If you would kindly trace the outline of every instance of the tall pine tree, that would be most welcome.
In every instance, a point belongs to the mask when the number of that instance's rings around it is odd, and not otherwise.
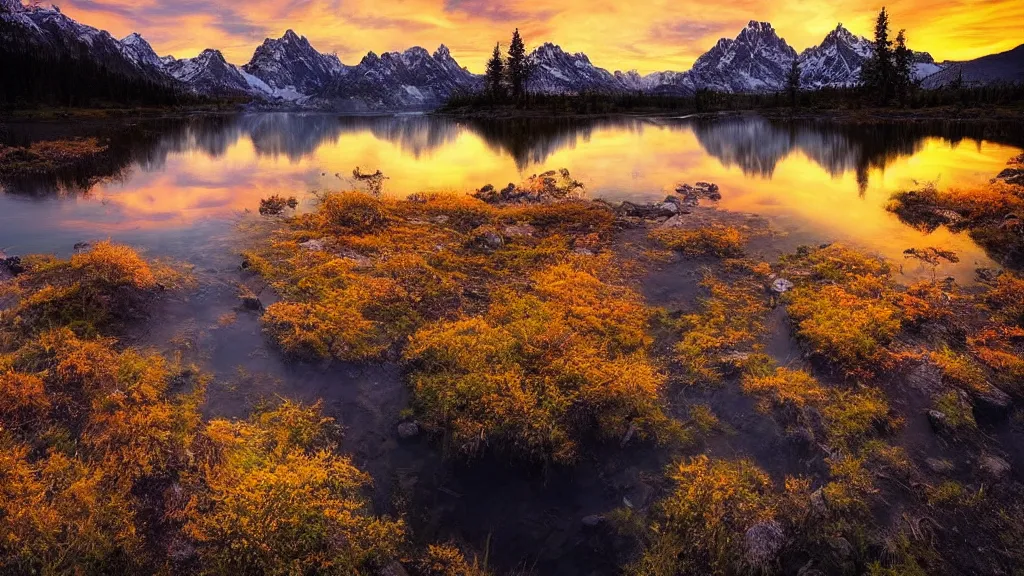
[[[496,44],[491,57],[486,66],[486,88],[491,97],[495,99],[501,99],[504,95],[504,84],[505,67],[500,48],[500,44]]]
[[[790,98],[791,106],[797,107],[800,88],[800,70],[798,60],[794,59],[792,62],[791,68],[787,76],[787,89]]]
[[[863,65],[861,77],[863,86],[878,99],[881,104],[886,104],[891,96],[893,87],[893,64],[892,42],[889,38],[889,20],[887,10],[883,7],[878,16],[876,22],[872,57]]]
[[[516,99],[520,99],[525,95],[527,82],[529,73],[529,63],[527,62],[525,46],[517,28],[513,34],[508,50],[507,69],[512,96]]]
[[[913,53],[906,45],[905,30],[901,29],[897,36],[893,53],[893,82],[895,95],[901,105],[906,104],[910,97],[914,86],[913,81]]]

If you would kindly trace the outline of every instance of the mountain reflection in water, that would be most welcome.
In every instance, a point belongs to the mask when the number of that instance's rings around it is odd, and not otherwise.
[[[6,179],[0,199],[0,248],[64,252],[64,238],[120,237],[159,248],[174,234],[196,250],[203,245],[202,226],[257,206],[260,198],[275,193],[300,196],[309,191],[352,187],[349,175],[355,166],[388,174],[387,191],[400,196],[419,191],[468,191],[489,183],[500,186],[549,169],[565,167],[586,184],[590,196],[612,200],[657,201],[679,183],[710,179],[722,187],[721,208],[759,213],[772,219],[777,228],[802,239],[852,241],[896,259],[906,247],[925,245],[943,246],[961,252],[963,272],[988,261],[968,238],[939,230],[927,237],[901,224],[883,208],[892,191],[935,180],[940,186],[981,184],[996,174],[1010,157],[1021,152],[1022,129],[991,123],[920,122],[847,125],[825,122],[783,122],[754,117],[465,120],[417,115],[356,117],[295,113],[196,116],[107,125],[15,123],[0,126],[0,143],[18,145],[63,137],[97,136],[109,143],[109,151],[91,165],[61,172]]]

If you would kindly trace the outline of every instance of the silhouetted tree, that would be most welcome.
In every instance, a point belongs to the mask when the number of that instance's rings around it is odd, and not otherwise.
[[[893,65],[892,42],[888,37],[889,20],[887,10],[883,7],[879,13],[876,22],[872,57],[867,60],[862,69],[862,84],[869,92],[875,95],[882,104],[887,103],[892,92],[893,78]]]
[[[504,96],[504,82],[505,68],[500,49],[500,44],[496,44],[492,55],[486,66],[486,87],[488,91],[493,98],[499,99]]]
[[[910,93],[913,87],[913,53],[906,45],[905,30],[901,29],[897,36],[893,53],[893,75],[895,94],[901,105],[905,105],[910,97]]]
[[[520,99],[525,95],[529,72],[529,64],[527,60],[525,46],[517,28],[513,34],[508,50],[507,71],[512,94],[513,98]]]
[[[800,70],[798,60],[794,59],[787,77],[787,89],[789,94],[791,105],[793,107],[797,106],[800,88]]]

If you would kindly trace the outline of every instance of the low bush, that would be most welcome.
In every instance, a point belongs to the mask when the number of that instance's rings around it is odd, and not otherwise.
[[[725,258],[736,258],[742,256],[746,238],[744,234],[737,227],[714,224],[709,226],[691,229],[679,228],[658,228],[651,232],[650,236],[667,248],[678,251],[689,257],[710,256]]]

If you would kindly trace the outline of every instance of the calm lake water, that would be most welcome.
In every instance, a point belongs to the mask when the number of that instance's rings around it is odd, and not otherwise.
[[[611,200],[658,201],[680,183],[707,180],[721,185],[720,209],[762,214],[785,236],[805,242],[839,241],[858,245],[898,261],[908,247],[935,246],[957,250],[963,262],[943,272],[968,279],[976,267],[994,265],[966,235],[954,235],[942,228],[927,235],[902,224],[883,209],[892,192],[932,180],[940,187],[977,185],[991,179],[1022,146],[1011,130],[954,123],[846,126],[817,122],[775,122],[756,117],[705,119],[630,118],[598,120],[534,120],[466,121],[423,116],[343,117],[316,114],[262,113],[145,121],[127,125],[0,124],[0,141],[23,145],[35,140],[99,133],[115,151],[109,164],[50,177],[8,181],[0,198],[0,248],[9,253],[52,252],[68,254],[76,242],[108,238],[137,245],[150,251],[197,261],[231,230],[241,212],[257,208],[260,199],[274,193],[300,196],[308,208],[312,191],[351,188],[351,169],[382,170],[388,177],[386,192],[402,196],[416,191],[469,191],[489,183],[500,186],[546,170],[565,167],[586,184],[589,196]]]

